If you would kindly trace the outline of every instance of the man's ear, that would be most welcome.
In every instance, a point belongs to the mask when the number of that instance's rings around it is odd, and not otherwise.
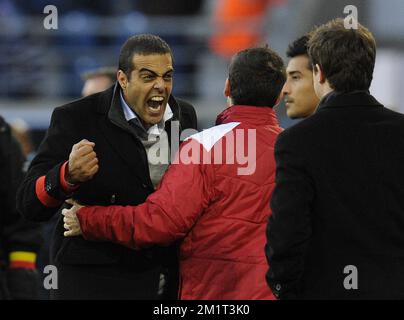
[[[319,81],[320,85],[321,84],[325,83],[326,80],[324,72],[322,68],[319,64],[315,64],[313,67],[313,71],[315,79]]]
[[[231,89],[231,87],[229,79],[227,78],[225,82],[224,92],[223,92],[225,97],[230,97]]]
[[[128,81],[128,79],[126,75],[122,70],[118,70],[117,75],[117,81],[118,81],[120,85],[123,90],[126,89]]]

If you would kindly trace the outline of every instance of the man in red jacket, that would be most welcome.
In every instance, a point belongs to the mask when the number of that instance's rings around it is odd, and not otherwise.
[[[265,274],[268,268],[264,252],[266,223],[271,212],[268,204],[275,184],[275,164],[273,152],[275,141],[281,131],[273,107],[278,103],[285,76],[282,59],[273,51],[266,47],[243,50],[235,55],[231,62],[224,92],[228,99],[228,108],[217,117],[216,126],[190,137],[181,147],[173,163],[163,178],[158,190],[147,198],[146,203],[136,206],[83,207],[77,204],[63,211],[66,231],[65,236],[81,235],[88,240],[107,240],[135,249],[156,245],[165,245],[182,238],[180,254],[180,299],[275,299],[272,293],[266,285]]]

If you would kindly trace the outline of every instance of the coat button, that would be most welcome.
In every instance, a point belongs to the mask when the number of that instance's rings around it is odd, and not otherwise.
[[[143,183],[142,186],[145,190],[146,189],[149,187],[147,185]]]
[[[276,284],[275,289],[277,290],[275,291],[280,291],[281,289],[281,285],[280,284]]]
[[[113,194],[110,199],[110,203],[113,204],[116,202],[116,196],[117,195]]]

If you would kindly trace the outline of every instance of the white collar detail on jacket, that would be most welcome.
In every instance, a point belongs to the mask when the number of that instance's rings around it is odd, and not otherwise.
[[[215,144],[229,132],[234,129],[234,128],[240,124],[240,122],[232,122],[224,124],[212,127],[201,132],[195,134],[185,139],[184,141],[186,141],[190,139],[194,139],[204,146],[205,149],[209,152]]]

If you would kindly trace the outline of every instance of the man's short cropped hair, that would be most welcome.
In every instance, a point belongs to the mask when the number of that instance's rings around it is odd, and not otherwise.
[[[121,49],[119,59],[119,69],[123,71],[129,79],[131,73],[135,67],[132,62],[134,54],[142,55],[161,54],[161,55],[169,53],[173,61],[172,51],[167,43],[163,39],[158,36],[150,34],[141,34],[130,37],[124,44]]]
[[[308,44],[310,37],[309,33],[300,37],[293,42],[289,45],[286,54],[288,58],[293,58],[298,56],[305,55],[308,57]],[[309,61],[307,68],[312,71],[312,65]]]
[[[250,48],[239,52],[233,56],[229,69],[230,95],[235,105],[244,105],[273,107],[277,101],[284,83],[286,79],[284,65],[282,58],[267,46],[263,47]]]

